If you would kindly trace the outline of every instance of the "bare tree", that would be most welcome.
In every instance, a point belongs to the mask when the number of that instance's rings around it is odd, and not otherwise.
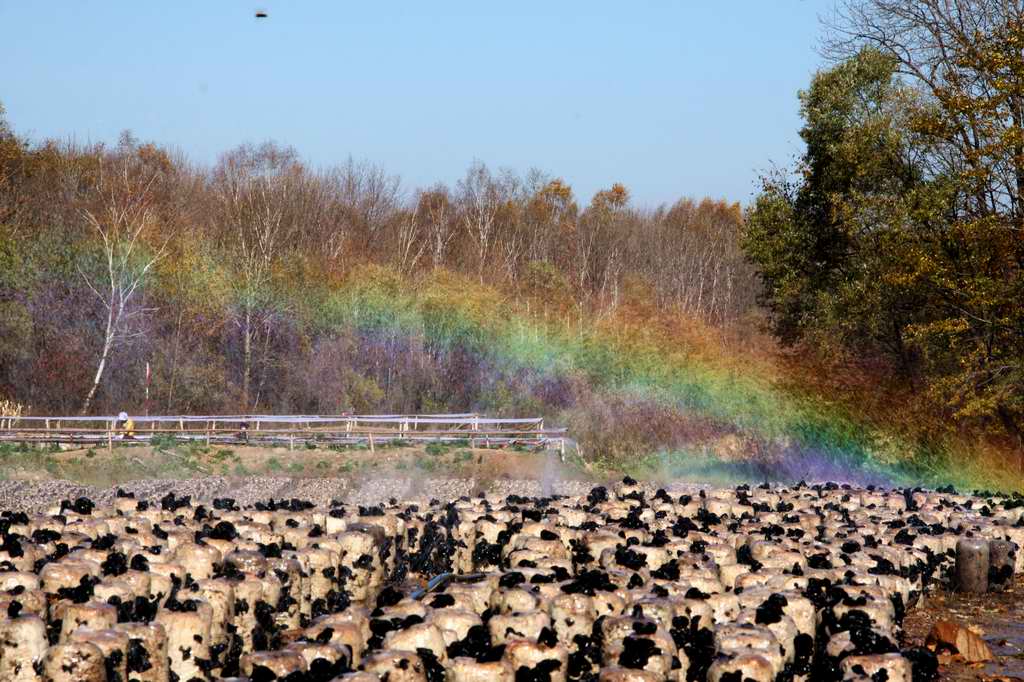
[[[609,281],[605,276],[605,265],[611,263],[618,265],[620,246],[620,230],[625,208],[629,198],[628,191],[620,184],[614,184],[610,189],[597,192],[572,234],[572,251],[574,260],[576,284],[582,294],[591,294],[608,289]]]
[[[117,164],[117,171],[112,177],[104,171],[100,177],[101,209],[83,211],[86,220],[101,240],[103,261],[102,274],[98,278],[79,270],[87,285],[102,303],[106,318],[100,354],[93,380],[81,408],[82,414],[88,413],[112,353],[119,347],[141,334],[135,323],[146,310],[136,305],[137,295],[156,263],[165,255],[169,235],[153,250],[142,240],[143,234],[154,224],[154,215],[151,209],[151,191],[157,175],[147,173],[137,178],[129,158],[124,156]]]
[[[477,161],[470,168],[463,179],[459,181],[458,188],[462,225],[467,234],[474,242],[475,246],[478,275],[481,283],[494,245],[498,214],[502,200],[502,193],[498,182],[482,162]]]
[[[741,314],[753,305],[756,290],[754,273],[739,244],[742,216],[739,205],[719,201],[703,200],[699,204],[684,198],[667,210],[660,209],[640,221],[650,233],[649,239],[661,245],[657,250],[638,247],[632,257],[631,270],[640,271],[653,282],[660,302],[677,306],[689,314],[719,323],[725,323]]]
[[[448,190],[444,185],[438,185],[433,188],[419,194],[416,207],[416,219],[423,227],[430,254],[433,268],[444,267],[451,242],[457,231],[455,212]]]
[[[296,227],[300,237],[314,251],[332,261],[338,260],[348,244],[350,234],[349,215],[347,209],[342,200],[339,186],[334,171],[314,173],[304,171],[293,174],[293,178],[289,212],[294,215],[298,223]]]
[[[520,221],[514,218],[501,230],[498,242],[499,251],[506,279],[513,283],[518,279],[519,269],[526,251],[527,242],[525,228]]]
[[[517,281],[520,268],[526,255],[527,241],[527,227],[524,221],[524,216],[528,195],[525,183],[511,171],[503,171],[499,184],[501,195],[494,241],[506,281],[513,283]]]
[[[398,220],[397,233],[397,251],[395,255],[399,271],[406,276],[412,273],[429,246],[426,236],[425,230],[418,220],[415,211],[408,211]]]
[[[220,206],[220,248],[235,270],[234,285],[241,309],[240,322],[243,346],[242,373],[242,401],[246,411],[251,405],[251,392],[253,345],[259,322],[257,316],[267,294],[274,266],[287,250],[295,247],[301,224],[295,214],[295,199],[305,174],[292,149],[283,149],[269,143],[257,148],[243,146],[224,156],[215,171],[214,184]]]
[[[523,220],[526,232],[526,258],[531,261],[554,261],[559,238],[563,232],[572,231],[575,227],[578,209],[570,186],[560,179],[551,180],[537,171],[531,171],[527,179],[529,197],[523,212]]]
[[[389,175],[380,167],[367,162],[356,162],[350,157],[346,164],[332,170],[329,175],[334,185],[335,196],[341,207],[343,216],[345,236],[350,240],[364,253],[368,253],[380,242],[382,232],[396,216],[401,204],[402,197],[400,180],[397,176]]]

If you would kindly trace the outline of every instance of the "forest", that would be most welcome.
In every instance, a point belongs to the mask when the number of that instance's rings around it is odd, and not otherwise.
[[[34,145],[6,132],[4,157],[2,386],[4,393],[39,410],[71,413],[143,407],[146,362],[152,367],[150,409],[156,412],[408,412],[469,408],[485,400],[472,376],[483,371],[458,343],[444,348],[382,333],[357,305],[361,297],[382,293],[381,307],[396,312],[401,295],[416,300],[432,281],[448,286],[439,304],[486,306],[480,316],[497,322],[516,309],[574,333],[613,313],[632,287],[647,286],[654,304],[723,326],[740,320],[754,305],[754,275],[739,249],[740,207],[720,201],[686,201],[651,212],[630,209],[628,191],[619,184],[599,193],[581,210],[566,183],[534,172],[522,177],[475,164],[455,187],[437,186],[405,195],[399,179],[368,163],[347,162],[337,168],[310,169],[289,149],[273,143],[231,149],[213,168],[201,168],[126,133],[115,147],[78,147],[50,142]]]
[[[829,27],[824,64],[799,97],[805,150],[795,164],[769,171],[751,205],[715,198],[681,198],[669,206],[637,207],[621,183],[582,198],[557,174],[492,168],[475,161],[455,183],[413,189],[372,161],[347,160],[314,168],[283,142],[244,144],[227,150],[210,166],[125,132],[117,143],[86,145],[20,136],[0,115],[0,401],[30,413],[420,413],[465,410],[546,417],[570,427],[588,460],[698,452],[727,461],[749,457],[788,462],[794,475],[812,463],[885,469],[948,480],[966,465],[1020,471],[1024,443],[1024,15],[1004,2],[865,0],[846,4]]]

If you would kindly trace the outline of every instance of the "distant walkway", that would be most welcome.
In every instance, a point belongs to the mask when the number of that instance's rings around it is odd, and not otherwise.
[[[204,442],[208,444],[239,444],[294,447],[305,446],[366,444],[372,452],[376,444],[400,442],[465,442],[470,447],[503,447],[507,446],[550,447],[564,451],[567,436],[565,428],[545,428],[543,418],[495,418],[473,413],[453,414],[389,415],[200,415],[131,416],[132,428],[127,431],[116,416],[41,416],[17,417],[0,415],[0,442],[95,445],[102,444],[112,447],[115,442],[166,439]]]

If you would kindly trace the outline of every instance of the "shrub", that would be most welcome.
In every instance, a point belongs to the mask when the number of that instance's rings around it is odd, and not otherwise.
[[[414,462],[417,468],[427,472],[433,472],[437,470],[439,466],[439,462],[437,460],[424,458],[419,458]]]
[[[153,448],[158,451],[162,451],[172,449],[178,445],[178,441],[175,436],[168,434],[157,434],[151,438],[150,443]]]
[[[215,463],[220,463],[225,461],[238,459],[237,454],[232,449],[224,448],[225,449],[216,450],[213,454],[211,458]]]
[[[449,448],[447,444],[436,442],[431,442],[426,445],[425,450],[426,454],[435,457],[441,456],[447,452]]]

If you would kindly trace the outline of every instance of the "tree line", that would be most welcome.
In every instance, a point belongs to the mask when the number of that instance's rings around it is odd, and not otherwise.
[[[482,287],[496,288],[511,300],[541,301],[541,313],[562,324],[587,326],[616,309],[627,288],[641,286],[655,304],[717,325],[738,324],[755,305],[756,277],[739,244],[743,215],[738,203],[685,199],[653,210],[633,207],[627,189],[616,183],[581,206],[568,183],[535,170],[521,175],[475,162],[458,182],[410,191],[378,165],[350,160],[330,168],[312,168],[293,149],[274,143],[238,146],[207,167],[125,133],[115,146],[26,140],[4,125],[0,129],[0,395],[17,398],[37,411],[109,411],[140,400],[144,364],[151,364],[154,411],[338,410],[354,401],[340,385],[333,402],[311,376],[295,379],[290,355],[301,349],[337,349],[348,331],[332,325],[310,300],[324,287],[352,285],[359,272],[385,272],[411,287],[428,274],[449,270]],[[421,408],[426,394],[419,388],[399,397],[378,391],[376,371],[361,371],[349,360],[347,383],[360,385],[363,409]],[[433,398],[434,409],[470,409],[473,396]],[[187,389],[188,383],[207,385],[205,397]],[[289,389],[267,392],[267,380]]]

